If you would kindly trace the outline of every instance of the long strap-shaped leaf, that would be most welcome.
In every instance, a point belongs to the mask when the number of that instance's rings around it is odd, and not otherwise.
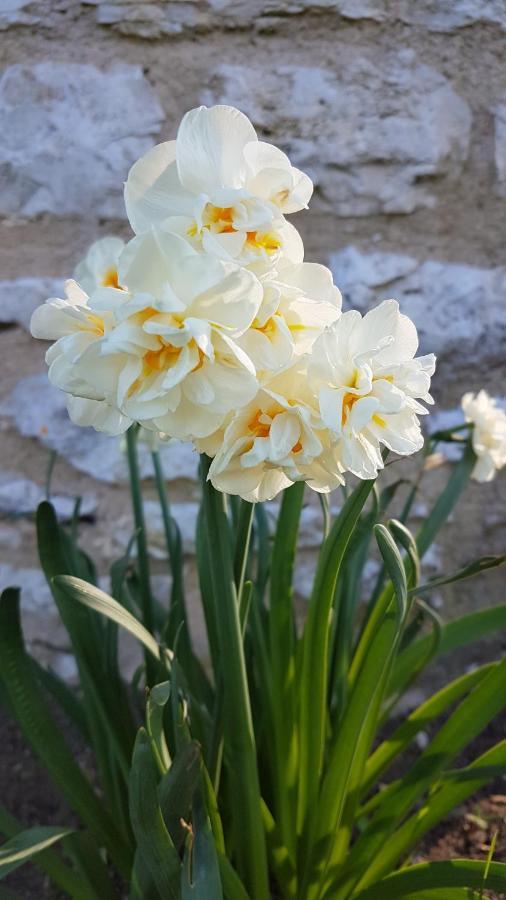
[[[94,610],[120,625],[134,636],[150,653],[157,660],[161,659],[160,648],[156,641],[141,623],[124,607],[102,590],[78,578],[71,576],[58,576],[53,579],[55,585],[64,590],[69,597]]]
[[[416,543],[419,559],[423,557],[433,542],[438,532],[447,520],[450,513],[457,503],[467,483],[476,459],[474,452],[471,447],[467,446],[459,463],[453,468],[448,483],[425,520],[422,527],[416,537]],[[370,634],[374,631],[378,619],[388,604],[392,595],[392,586],[388,583],[383,590],[370,616],[367,617],[350,672],[350,680],[353,684],[362,660],[362,651],[367,645]],[[421,658],[422,665],[429,661],[430,653],[425,658]]]
[[[204,481],[203,488],[205,518],[209,545],[209,561],[218,628],[218,639],[221,655],[221,667],[223,678],[225,757],[235,802],[233,813],[234,825],[241,870],[253,900],[266,900],[269,896],[266,850],[260,807],[260,791],[254,735],[238,605],[234,577],[228,522],[223,503],[223,496],[216,491],[209,482]],[[203,462],[204,476],[209,463]]]
[[[310,847],[314,847],[313,857],[315,861],[306,873],[306,900],[315,900],[321,896],[329,867],[334,867],[346,853],[356,806],[359,798],[363,769],[373,738],[390,667],[400,639],[407,608],[407,584],[403,563],[394,541],[385,526],[377,525],[374,529],[380,550],[395,588],[395,595],[378,626],[373,636],[361,670],[351,694],[335,740],[329,751],[329,761],[316,811],[315,824],[310,832]],[[345,827],[337,840],[345,809],[347,813]]]
[[[395,759],[414,739],[418,733],[424,729],[436,718],[444,712],[452,704],[459,700],[484,678],[496,663],[490,663],[460,677],[451,682],[423,703],[407,717],[389,737],[379,745],[367,761],[362,786],[362,791],[365,796]]]
[[[492,669],[460,704],[411,768],[409,774],[399,784],[398,790],[374,814],[368,826],[351,851],[345,866],[347,877],[342,879],[343,884],[356,883],[364,889],[383,872],[382,851],[390,837],[409,810],[430,787],[461,750],[474,739],[506,704],[506,659]]]
[[[78,873],[67,865],[56,852],[47,848],[36,855],[33,860],[34,865],[49,876],[52,882],[67,893],[74,900],[97,900],[90,888],[80,877]],[[15,817],[0,805],[0,834],[7,838],[12,838],[23,832],[24,828]]]
[[[400,827],[389,839],[381,854],[381,866],[383,871],[389,871],[415,847],[423,836],[447,815],[494,777],[506,775],[506,740],[487,751],[465,768],[451,773],[442,783],[439,789],[429,795],[427,802],[408,819]]]
[[[42,502],[37,509],[37,536],[41,564],[62,620],[71,640],[78,667],[83,695],[83,707],[105,794],[116,819],[127,834],[129,828],[126,814],[127,790],[124,778],[124,757],[130,757],[135,735],[135,729],[125,688],[120,678],[117,666],[110,666],[110,631],[100,617],[81,604],[77,604],[55,585],[53,579],[60,575],[86,576],[86,567],[79,564],[80,554],[74,543],[59,524],[54,510],[50,503]],[[111,744],[115,749],[123,747],[120,758],[111,749]]]
[[[476,457],[471,446],[467,445],[462,458],[454,468],[446,486],[438,498],[431,512],[425,519],[416,537],[417,546],[420,557],[424,555],[433,542],[436,535],[447,520],[450,513],[458,501],[468,482],[471,473],[476,461]]]
[[[180,900],[180,885],[181,863],[177,852],[164,822],[158,799],[158,776],[156,764],[152,752],[149,738],[145,730],[140,728],[135,744],[130,777],[130,810],[132,826],[137,844],[138,852],[156,887],[162,900]]]
[[[491,890],[502,893],[506,892],[506,864],[472,860],[455,860],[425,863],[406,868],[372,885],[368,889],[353,895],[354,900],[397,900],[424,890],[435,888],[449,888],[462,887]],[[328,900],[332,900],[329,894]]]
[[[23,733],[44,764],[56,785],[60,788],[82,820],[94,833],[101,844],[107,848],[113,860],[124,876],[128,877],[130,869],[130,852],[115,824],[101,804],[67,746],[61,733],[54,722],[34,678],[31,662],[24,650],[19,615],[19,590],[7,588],[0,600],[0,675],[7,689],[12,708]]]
[[[51,826],[40,826],[27,829],[18,834],[0,846],[0,880],[37,854],[46,849],[72,832],[70,829],[63,829]]]
[[[334,523],[322,549],[318,565],[306,623],[302,638],[302,662],[298,679],[300,699],[299,724],[299,767],[297,829],[299,836],[303,833],[308,809],[314,809],[317,801],[324,754],[324,739],[327,708],[327,687],[329,628],[329,617],[339,571],[349,542],[363,507],[372,489],[373,481],[364,481],[354,491],[345,503]]]
[[[489,633],[498,633],[506,629],[506,604],[480,610],[469,614],[442,626],[439,641],[437,645],[437,654],[440,655],[470,644]],[[396,661],[390,680],[389,693],[401,691],[409,680],[412,672],[430,655],[431,647],[433,640],[430,634],[413,643],[400,653]]]
[[[197,790],[194,798],[193,807],[192,823],[193,835],[188,840],[183,864],[182,879],[182,900],[223,900],[223,893],[218,854],[212,836],[210,824],[201,791]]]
[[[275,768],[273,780],[275,795],[274,813],[279,822],[282,833],[291,850],[295,853],[295,829],[293,801],[296,795],[297,769],[295,686],[295,624],[292,599],[293,591],[293,572],[298,532],[305,486],[302,481],[284,491],[277,526],[272,556],[270,579],[270,604],[268,616],[269,638],[269,655],[272,679],[274,746]]]

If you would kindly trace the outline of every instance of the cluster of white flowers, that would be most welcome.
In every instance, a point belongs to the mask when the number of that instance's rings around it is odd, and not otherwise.
[[[472,436],[472,446],[477,458],[471,477],[480,482],[492,481],[497,471],[506,466],[506,413],[498,407],[495,400],[488,395],[486,391],[482,390],[477,394],[467,393],[462,397],[462,407],[466,421],[473,425]]]
[[[253,500],[269,499],[296,480],[304,480],[317,491],[330,491],[348,471],[362,478],[373,478],[382,466],[382,445],[404,456],[419,450],[423,442],[418,416],[424,412],[436,359],[432,355],[416,358],[417,330],[392,299],[362,316],[354,310],[341,314],[341,296],[327,267],[303,261],[303,240],[285,216],[307,207],[313,184],[278,148],[259,140],[248,118],[229,106],[193,109],[182,120],[176,140],[156,146],[132,167],[125,188],[126,209],[135,237],[125,244],[115,237],[96,242],[67,285],[65,299],[50,299],[33,314],[32,335],[55,342],[47,352],[50,381],[68,394],[68,411],[74,422],[118,435],[136,421],[149,430],[188,442],[213,457],[209,475],[216,488]]]

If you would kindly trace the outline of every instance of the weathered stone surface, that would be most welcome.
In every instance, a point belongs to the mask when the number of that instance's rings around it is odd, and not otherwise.
[[[128,0],[91,0],[97,7],[96,15],[98,24],[111,26],[122,34],[136,36],[147,39],[179,35],[187,30],[193,30],[198,27],[206,28],[211,26],[213,18],[208,3],[200,0],[177,0],[173,2],[132,2]]]
[[[36,26],[40,28],[50,28],[57,24],[59,16],[73,6],[78,10],[80,6],[79,0],[0,0],[0,31],[6,30],[10,27],[19,26]]]
[[[24,515],[35,512],[38,506],[46,497],[45,490],[34,482],[14,472],[0,471],[0,514],[15,515]],[[70,520],[74,514],[75,498],[69,496],[51,495],[51,501],[59,518],[64,521]],[[81,517],[87,517],[95,514],[97,503],[96,498],[91,494],[86,494],[81,497],[80,512]]]
[[[30,0],[0,0],[0,31],[6,29],[12,25],[29,25],[37,23],[38,17],[31,15],[26,8],[30,6]]]
[[[19,324],[28,330],[31,316],[35,308],[50,297],[62,296],[63,284],[62,279],[42,278],[20,278],[9,280],[0,280],[0,324]]]
[[[46,373],[21,379],[0,411],[12,417],[20,433],[25,436],[38,438],[43,444],[55,450],[76,468],[99,480],[108,482],[125,481],[127,477],[127,466],[121,439],[96,432],[92,429],[75,426],[70,420],[66,410],[64,394],[53,387],[48,381]],[[166,476],[169,480],[180,478],[196,479],[198,457],[188,444],[174,443],[162,446],[161,450]],[[149,447],[139,444],[139,455],[142,477],[152,477],[152,472]]]
[[[402,0],[398,14],[400,19],[409,24],[419,24],[431,31],[440,32],[448,32],[463,27],[479,23],[494,24],[506,29],[506,6],[503,0],[415,0]]]
[[[433,260],[421,262],[409,256],[386,253],[364,254],[351,245],[332,255],[330,262],[336,282],[342,290],[346,303],[365,312],[379,301],[392,297],[399,300],[402,310],[414,320],[419,331],[421,352],[435,352],[438,358],[437,377],[439,384],[462,381],[462,370],[492,368],[503,360],[506,337],[506,321],[504,317],[504,298],[506,294],[506,268],[481,268],[460,263],[450,263]]]
[[[266,71],[264,67],[242,66],[224,63],[219,66],[202,98],[205,103],[223,102],[238,106],[275,142],[283,143],[294,162],[309,173],[318,187],[311,207],[329,209],[342,216],[361,216],[382,212],[409,213],[420,207],[435,205],[435,197],[423,183],[424,178],[456,176],[468,152],[471,117],[470,108],[441,74],[419,62],[412,51],[406,50],[377,57],[344,46],[335,51],[339,74],[325,68],[284,65]]]
[[[167,0],[87,0],[97,7],[96,19],[99,24],[111,26],[120,33],[149,39],[181,34],[188,31],[206,31],[212,29],[250,28],[275,30],[281,28],[288,17],[311,13],[335,13],[350,21],[367,20],[378,22],[389,21],[421,26],[431,32],[450,32],[466,26],[482,23],[506,27],[506,11],[503,0],[416,0],[398,0],[394,3],[389,0]],[[19,3],[23,0],[6,0],[7,3]],[[23,21],[14,16],[11,21]]]
[[[499,196],[506,198],[506,104],[498,106],[495,110],[495,160],[496,176],[497,180],[496,185],[496,189]]]
[[[0,214],[18,214],[33,216],[45,212],[66,215],[124,217],[122,184],[132,163],[151,146],[163,120],[163,112],[154,92],[139,66],[116,63],[104,72],[92,65],[62,64],[47,61],[31,65],[12,65],[5,70],[0,81]]]

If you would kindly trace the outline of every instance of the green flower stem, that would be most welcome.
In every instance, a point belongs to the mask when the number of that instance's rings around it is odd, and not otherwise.
[[[171,518],[170,505],[165,483],[163,470],[159,453],[157,450],[153,450],[151,454],[155,476],[155,480],[161,509],[165,536],[172,576],[172,596],[173,602],[180,599],[183,594],[183,582],[182,559],[177,547],[177,538],[174,532],[174,526]]]
[[[132,503],[135,527],[140,588],[142,621],[148,631],[153,635],[154,623],[154,618],[153,614],[154,604],[150,580],[150,571],[145,520],[142,499],[141,484],[137,451],[137,425],[132,425],[126,433],[127,453]],[[145,653],[146,669],[148,682],[151,683],[154,672],[153,661],[148,653]]]
[[[269,893],[265,839],[261,813],[261,801],[252,718],[235,582],[228,520],[224,508],[224,497],[205,481],[210,461],[203,457],[202,462],[204,508],[206,519],[212,584],[217,619],[220,624],[218,634],[221,658],[221,672],[223,679],[224,729],[224,748],[231,788],[231,796],[235,797],[233,820],[239,867],[252,900],[269,900]]]
[[[255,504],[242,500],[240,506],[237,527],[237,535],[235,544],[234,563],[234,574],[237,591],[237,596],[241,598],[246,573]]]

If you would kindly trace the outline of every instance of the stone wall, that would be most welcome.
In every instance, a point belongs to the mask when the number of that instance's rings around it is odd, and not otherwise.
[[[31,310],[44,298],[56,292],[92,240],[107,233],[127,234],[121,187],[131,163],[156,141],[172,137],[184,111],[200,103],[228,102],[245,110],[263,137],[281,145],[316,182],[311,209],[298,220],[309,258],[330,264],[347,301],[365,311],[375,300],[395,295],[420,328],[422,348],[440,357],[435,389],[440,419],[448,421],[464,390],[485,387],[495,394],[504,393],[506,272],[504,254],[506,214],[506,0],[141,0],[0,0],[0,328],[1,390],[0,525],[1,583],[22,583],[26,626],[35,650],[70,677],[73,665],[55,623],[50,598],[38,571],[31,514],[42,493],[51,448],[59,452],[52,482],[60,515],[69,516],[74,494],[82,495],[82,538],[105,576],[110,560],[124,550],[132,528],[125,488],[125,462],[119,442],[70,425],[59,395],[47,384],[43,363],[44,348],[26,333]],[[435,568],[461,563],[477,552],[497,552],[505,545],[505,478],[485,487],[473,486],[431,559]],[[171,445],[164,452],[177,514],[183,524],[190,582],[194,582],[191,554],[197,494],[195,457],[189,449]],[[473,585],[444,595],[445,613],[501,599],[501,573],[494,573]],[[298,591],[304,595],[319,535],[317,512],[307,507]],[[163,573],[161,529],[152,486],[147,482],[147,498],[153,566]],[[447,472],[438,471],[417,512],[439,491]],[[149,459],[146,453],[142,470],[149,479]],[[160,573],[159,588],[162,595],[168,586]]]

